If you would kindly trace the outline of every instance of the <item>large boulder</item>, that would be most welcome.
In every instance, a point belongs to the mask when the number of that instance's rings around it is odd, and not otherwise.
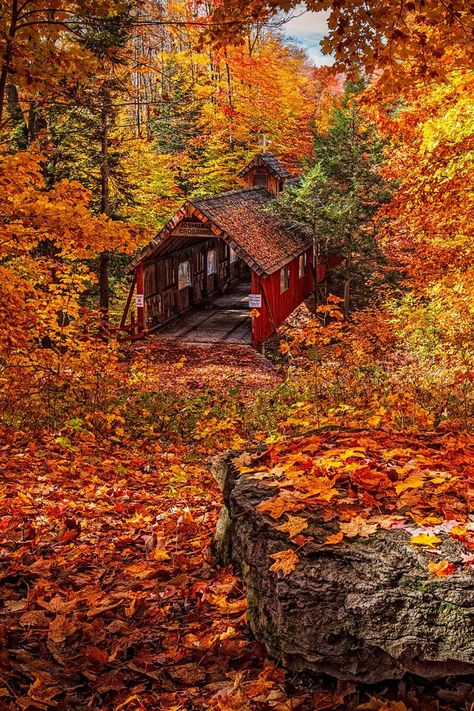
[[[223,564],[233,562],[248,586],[248,621],[254,634],[270,655],[292,671],[328,674],[342,680],[357,680],[370,683],[400,677],[409,672],[428,678],[474,673],[474,578],[472,567],[462,564],[466,559],[465,547],[451,536],[442,534],[435,558],[431,547],[413,545],[406,530],[400,528],[378,529],[374,536],[346,538],[336,545],[324,544],[328,536],[338,530],[335,522],[326,523],[318,509],[297,512],[308,521],[303,542],[289,538],[288,532],[277,530],[276,521],[258,505],[278,494],[278,489],[249,472],[239,475],[233,457],[229,457],[219,465],[224,504],[215,538],[215,548]],[[295,568],[287,574],[270,570],[273,554],[290,549],[300,558]],[[441,559],[460,562],[455,574],[440,578],[429,571],[428,563]]]

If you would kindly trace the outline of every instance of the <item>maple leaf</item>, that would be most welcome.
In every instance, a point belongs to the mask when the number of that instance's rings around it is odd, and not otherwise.
[[[349,522],[345,524],[341,522],[340,528],[343,533],[349,537],[353,537],[360,536],[365,538],[376,532],[378,528],[378,523],[369,523],[367,520],[360,516],[356,516]]]
[[[398,495],[404,491],[410,489],[414,489],[424,487],[425,481],[423,477],[419,475],[414,475],[409,477],[403,481],[395,485],[395,489],[397,494]]]
[[[291,538],[299,534],[309,526],[306,520],[300,517],[296,516],[288,515],[286,522],[278,526],[277,525],[275,529],[289,534]]]
[[[268,513],[273,519],[280,519],[284,512],[301,510],[303,508],[303,504],[299,504],[295,502],[290,501],[278,496],[271,499],[266,500],[262,502],[257,506],[257,510],[262,513]]]
[[[422,534],[415,535],[411,537],[410,542],[415,545],[433,547],[435,546],[442,541],[440,538],[433,534],[421,533]]]
[[[323,545],[332,545],[337,544],[342,541],[343,537],[344,534],[343,534],[342,530],[338,532],[333,534],[332,534],[326,538],[326,539],[323,543]]]
[[[275,560],[275,561],[270,568],[271,571],[276,572],[282,572],[285,577],[293,571],[299,561],[297,554],[291,549],[288,549],[271,555],[269,556]]]
[[[428,567],[429,571],[433,573],[439,577],[443,577],[448,576],[456,572],[456,566],[451,562],[446,560],[442,560],[438,563],[432,562],[428,563]]]

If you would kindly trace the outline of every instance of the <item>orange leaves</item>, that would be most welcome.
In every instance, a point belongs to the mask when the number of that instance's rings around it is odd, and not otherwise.
[[[424,485],[424,480],[423,476],[419,475],[413,475],[395,485],[395,490],[398,495],[409,489],[413,489],[420,488]]]
[[[326,538],[326,539],[323,544],[326,545],[334,545],[340,543],[343,539],[344,534],[342,530],[339,531],[339,532],[332,534]]]
[[[301,503],[299,504],[290,500],[279,496],[274,498],[265,500],[257,506],[257,510],[261,513],[266,513],[275,519],[279,519],[285,513],[289,511],[296,511],[300,510],[305,506]]]
[[[297,554],[292,549],[288,549],[271,555],[269,556],[276,561],[270,566],[270,570],[274,572],[282,572],[285,577],[291,573],[295,568],[299,561]]]
[[[406,529],[410,536],[410,543],[421,548],[433,549],[441,545],[445,535],[455,539],[469,551],[474,550],[474,533],[466,523],[470,508],[470,478],[474,478],[474,438],[464,434],[461,439],[444,435],[406,435],[393,432],[349,432],[327,432],[275,444],[252,465],[244,467],[246,472],[258,471],[260,486],[280,489],[280,493],[261,502],[256,509],[276,520],[286,517],[276,528],[288,534],[294,543],[303,548],[308,542],[329,546],[358,537],[368,538],[380,530]],[[339,530],[324,536],[324,525],[330,522],[339,522]],[[463,477],[453,476],[452,471],[463,471]]]
[[[438,563],[432,562],[428,563],[428,570],[432,573],[439,577],[445,577],[450,575],[456,572],[456,568],[454,564],[446,560],[442,560]]]
[[[119,446],[81,431],[71,434],[67,447],[54,436],[37,437],[35,446],[26,438],[5,427],[1,431],[0,463],[3,474],[0,500],[2,515],[2,554],[7,570],[16,570],[26,584],[19,586],[17,574],[2,579],[2,603],[0,626],[9,632],[12,659],[35,670],[33,677],[9,671],[9,687],[25,700],[36,676],[35,657],[39,654],[52,660],[47,677],[58,686],[53,705],[62,708],[72,688],[77,708],[93,704],[94,686],[87,682],[78,691],[75,676],[78,664],[100,688],[115,709],[136,695],[144,706],[156,707],[156,694],[166,665],[167,690],[194,707],[206,703],[216,690],[205,683],[224,683],[228,673],[252,662],[258,677],[260,658],[249,638],[244,619],[247,603],[240,584],[228,570],[218,570],[209,550],[218,512],[219,491],[207,469],[186,463],[187,447],[172,445],[163,453],[158,441],[123,439]],[[80,538],[60,541],[62,532],[80,530]],[[42,691],[36,683],[29,698],[39,699]],[[11,695],[0,688],[2,702]],[[140,649],[139,654],[129,654],[132,645]]]
[[[275,529],[289,534],[290,538],[295,537],[308,527],[308,524],[306,520],[300,517],[289,515],[288,514],[286,522],[278,526],[277,525]]]

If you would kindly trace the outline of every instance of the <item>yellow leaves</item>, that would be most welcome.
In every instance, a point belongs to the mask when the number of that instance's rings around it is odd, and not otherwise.
[[[153,556],[154,560],[161,561],[165,560],[169,560],[171,559],[169,555],[165,550],[156,548],[153,554]]]
[[[173,367],[177,370],[179,370],[185,367],[187,359],[186,356],[181,356],[179,360],[175,363]]]
[[[383,419],[381,415],[374,415],[367,418],[367,424],[371,427],[375,428],[379,427]]]
[[[422,534],[415,535],[411,537],[410,542],[414,545],[426,546],[430,547],[434,547],[438,544],[441,543],[441,539],[435,535],[426,533],[420,533]]]
[[[334,545],[339,543],[342,541],[344,533],[341,531],[338,532],[333,534],[327,537],[325,541],[324,540],[323,545]]]
[[[309,526],[306,520],[300,517],[289,515],[288,514],[286,522],[276,527],[275,529],[289,534],[291,538],[299,534]]]
[[[350,458],[365,458],[366,454],[366,449],[361,447],[356,448],[350,448],[342,452],[340,456],[343,461],[344,461]]]
[[[399,495],[403,492],[409,489],[414,489],[423,487],[425,482],[424,478],[420,475],[414,475],[409,477],[403,481],[395,485],[395,489],[397,494]]]
[[[349,522],[345,524],[341,522],[340,528],[343,533],[349,537],[353,537],[360,536],[365,538],[369,537],[373,533],[375,533],[378,527],[378,523],[369,523],[367,520],[360,516],[356,516]]]
[[[286,342],[282,342],[279,349],[280,351],[280,353],[284,355],[289,353],[290,351],[290,345]]]
[[[288,549],[271,555],[269,556],[275,560],[275,563],[269,568],[273,572],[282,572],[285,577],[293,571],[299,561],[297,554],[291,549]]]
[[[216,607],[223,613],[227,615],[235,615],[243,613],[247,608],[248,605],[246,597],[240,600],[230,602],[225,595],[209,595],[209,601],[212,605]]]
[[[455,565],[451,562],[447,560],[442,560],[438,563],[432,562],[428,563],[428,570],[432,573],[439,577],[445,577],[450,575],[456,572]]]

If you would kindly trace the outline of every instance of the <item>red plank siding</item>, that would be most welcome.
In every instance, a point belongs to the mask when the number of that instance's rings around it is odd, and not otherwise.
[[[260,277],[252,271],[252,294],[262,294],[262,305],[259,311],[261,316],[252,320],[252,343],[254,347],[260,346],[306,298],[312,293],[314,282],[312,271],[312,249],[306,251],[307,258],[306,268],[304,277],[299,278],[299,257],[294,258],[289,264],[290,275],[289,289],[280,294],[280,279],[281,269],[266,277]],[[325,267],[321,264],[320,273],[320,279],[324,278],[326,271]]]

